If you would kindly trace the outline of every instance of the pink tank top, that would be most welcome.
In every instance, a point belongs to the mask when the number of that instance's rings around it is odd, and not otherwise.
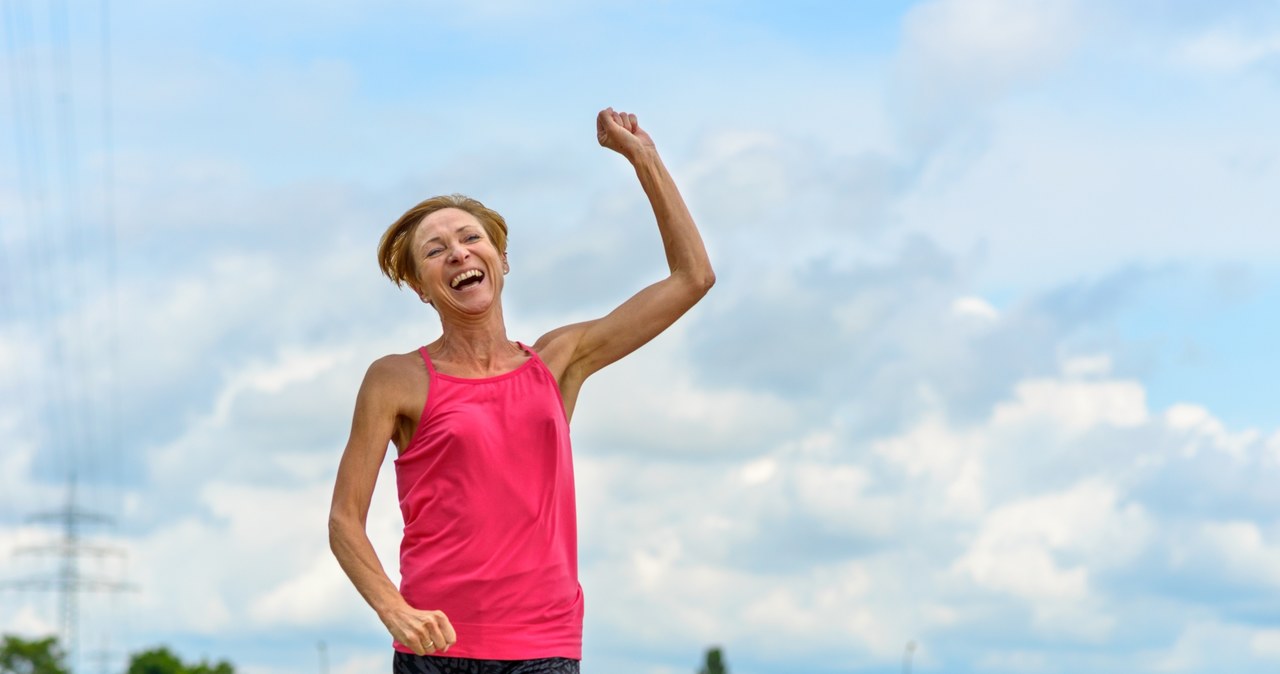
[[[519,660],[552,657],[580,659],[584,597],[578,580],[575,495],[568,421],[555,379],[535,352],[520,344],[531,357],[517,369],[499,376],[471,379],[436,373],[425,347],[419,349],[429,376],[429,391],[417,429],[395,464],[404,531],[400,555],[401,593],[413,608],[443,611],[457,632],[457,642],[445,656],[484,659]],[[395,650],[412,652],[397,641]]]

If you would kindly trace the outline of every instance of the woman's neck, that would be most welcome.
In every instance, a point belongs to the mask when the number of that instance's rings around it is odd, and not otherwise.
[[[514,357],[523,355],[522,350],[507,337],[505,326],[500,313],[495,312],[489,316],[475,320],[464,318],[453,320],[442,320],[443,335],[429,347],[434,359],[454,364],[460,368],[482,374],[495,370],[502,370]]]

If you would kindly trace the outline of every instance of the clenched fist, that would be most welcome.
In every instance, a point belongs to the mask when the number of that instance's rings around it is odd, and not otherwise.
[[[383,621],[391,635],[400,643],[409,648],[419,655],[427,655],[437,651],[444,652],[457,641],[457,635],[446,615],[440,611],[427,611],[415,609],[406,605],[383,616]]]
[[[629,160],[634,161],[637,155],[642,151],[655,148],[654,141],[638,124],[636,115],[628,113],[615,111],[610,107],[599,112],[597,116],[597,138],[600,145],[620,153]]]

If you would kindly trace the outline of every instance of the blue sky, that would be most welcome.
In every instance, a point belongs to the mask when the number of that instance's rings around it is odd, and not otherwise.
[[[583,584],[588,598],[584,671],[659,674],[693,671],[705,646],[722,644],[735,674],[899,671],[909,641],[918,672],[1274,672],[1280,660],[1280,428],[1274,335],[1280,332],[1280,10],[1272,3],[943,0],[880,3],[580,2],[111,3],[109,96],[104,96],[100,7],[69,6],[65,32],[48,6],[5,3],[0,106],[0,576],[19,579],[53,567],[16,551],[57,534],[25,516],[62,503],[65,476],[75,466],[85,504],[118,520],[93,540],[129,550],[88,570],[131,580],[139,590],[115,600],[84,599],[81,650],[121,653],[164,642],[188,657],[230,658],[246,674],[314,671],[321,640],[336,674],[387,671],[388,639],[326,550],[324,518],[356,388],[369,361],[433,340],[439,328],[431,311],[378,276],[373,254],[380,231],[408,206],[433,193],[466,192],[504,213],[512,227],[507,325],[524,342],[562,324],[601,314],[662,273],[661,249],[642,193],[625,163],[594,145],[593,114],[606,105],[637,112],[655,138],[702,228],[720,279],[710,296],[673,330],[588,383],[574,420]],[[39,635],[58,627],[50,596],[0,593],[0,631]],[[384,470],[369,529],[392,575],[400,517]]]

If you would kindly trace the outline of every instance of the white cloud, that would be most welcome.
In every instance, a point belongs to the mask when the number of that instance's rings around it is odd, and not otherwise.
[[[933,0],[912,6],[903,20],[902,42],[897,59],[898,77],[894,80],[901,89],[899,107],[910,145],[930,150],[955,124],[968,121],[975,111],[1008,93],[1013,88],[1041,77],[1068,57],[1084,30],[1077,3],[1065,0],[1028,3],[1011,0]]]
[[[11,386],[27,380],[33,373],[33,366],[36,362],[39,349],[32,336],[22,334],[16,325],[5,325],[6,330],[0,332],[0,380]]]
[[[984,298],[970,296],[955,299],[950,307],[953,314],[960,316],[968,316],[993,321],[999,318],[999,312],[988,302]]]
[[[943,517],[970,517],[982,513],[985,507],[985,496],[982,483],[983,472],[982,447],[986,440],[981,433],[956,432],[938,418],[926,420],[914,428],[898,436],[881,440],[873,444],[874,451],[898,465],[914,478],[927,477],[934,492],[944,495],[947,506],[939,515]]]
[[[1248,429],[1235,433],[1228,431],[1224,425],[1202,406],[1180,402],[1170,407],[1164,414],[1165,421],[1172,429],[1182,432],[1186,441],[1181,450],[1186,456],[1193,456],[1206,447],[1223,452],[1238,460],[1242,460],[1261,439],[1261,435],[1256,429]]]
[[[1136,124],[1129,118],[1115,118],[1107,113],[1109,101],[1088,95],[1068,102],[1046,94],[1009,100],[987,111],[982,137],[943,150],[924,167],[914,188],[904,191],[892,210],[900,229],[925,233],[942,249],[954,253],[981,250],[983,280],[998,287],[1049,287],[1070,279],[1104,276],[1126,267],[1156,268],[1176,262],[1247,264],[1269,269],[1280,247],[1280,234],[1266,224],[1280,219],[1280,200],[1274,190],[1280,147],[1263,131],[1267,122],[1253,113],[1273,105],[1265,93],[1238,90],[1219,94],[1223,111],[1206,110],[1175,121]],[[1161,99],[1127,115],[1160,120],[1163,107],[1195,110],[1187,101]],[[1241,111],[1230,126],[1203,121],[1222,117],[1226,110]]]
[[[336,674],[366,674],[370,672],[384,671],[388,668],[391,657],[386,651],[375,654],[351,657],[337,664],[333,670]]]
[[[0,453],[0,489],[3,493],[0,500],[6,511],[14,516],[34,514],[35,510],[47,510],[50,504],[66,501],[63,487],[31,479],[40,445],[31,438],[27,437],[16,428],[11,429],[0,424],[0,442],[4,443],[4,451]]]
[[[1001,622],[1002,629],[1033,633],[1051,643],[1106,643],[1133,614],[1112,595],[1114,579],[1163,554],[1168,534],[1159,508],[1131,494],[1129,468],[1111,476],[1083,459],[1105,435],[1121,439],[1139,427],[1159,431],[1164,416],[1147,414],[1141,385],[1106,377],[1102,356],[1091,356],[1085,370],[1092,379],[1082,382],[1077,371],[1060,379],[1035,379],[1015,387],[1015,399],[995,404],[981,425],[958,428],[939,417],[873,444],[873,455],[849,450],[839,434],[824,441],[778,444],[765,455],[741,460],[730,468],[685,462],[682,469],[622,455],[589,459],[582,481],[599,481],[601,461],[614,466],[608,473],[628,486],[594,485],[587,509],[614,513],[592,513],[583,535],[596,620],[620,630],[627,617],[652,612],[674,615],[667,629],[643,632],[646,639],[693,645],[698,639],[715,640],[764,663],[769,657],[754,650],[753,620],[773,616],[774,633],[815,650],[840,641],[873,658],[891,658],[913,634],[929,641],[983,623],[981,604],[1002,596],[1031,615],[1030,623]],[[1190,548],[1233,550],[1245,584],[1271,583],[1254,575],[1270,562],[1260,538],[1241,528],[1205,530],[1230,537],[1229,541],[1194,540]],[[1052,456],[1080,456],[1084,475],[1056,488],[1045,487],[1069,475],[1037,474],[1024,468],[1044,462],[1025,440],[1039,436],[1058,437]],[[1030,672],[1047,665],[1048,650],[986,651],[977,643],[971,656],[978,667]],[[786,550],[797,527],[834,536],[832,546],[849,546],[826,563],[809,550]],[[888,499],[878,497],[897,471],[912,477]],[[712,605],[737,618],[726,625],[704,611]],[[751,543],[772,540],[776,562]],[[942,599],[925,608],[906,598],[923,596]],[[1176,435],[1159,440],[1167,450],[1179,441]],[[759,588],[748,602],[740,598],[746,587]],[[1014,418],[1024,433],[1008,433]],[[1079,408],[1067,413],[1045,413],[1060,408]]]
[[[1031,603],[1042,628],[1059,634],[1080,630],[1096,639],[1106,636],[1115,620],[1090,608],[1097,595],[1090,582],[1090,571],[1128,562],[1143,549],[1152,528],[1141,505],[1120,503],[1116,487],[1093,479],[1066,490],[1004,505],[987,514],[974,541],[953,567],[984,587],[1012,594]],[[1057,559],[1062,554],[1088,562],[1064,564]],[[1093,618],[1075,624],[1082,617]]]
[[[291,485],[247,486],[213,482],[203,489],[203,499],[212,513],[212,518],[188,518],[164,525],[130,543],[133,560],[131,567],[142,593],[135,607],[141,628],[243,636],[265,628],[353,629],[377,620],[348,582],[329,551],[326,525],[331,479],[299,487]],[[382,473],[367,527],[370,537],[393,582],[398,578],[398,538],[401,525],[394,495],[394,477],[388,465]],[[169,572],[181,568],[182,574]]]
[[[1120,427],[1132,427],[1145,423],[1148,416],[1144,389],[1137,381],[1117,381],[1085,382],[1042,379],[1018,383],[1015,400],[1000,405],[996,408],[993,421],[997,426],[1016,427],[1031,422],[1052,419],[1057,427],[1068,432],[1079,432],[1104,424]]]
[[[749,486],[761,484],[771,479],[778,472],[778,463],[774,459],[768,458],[763,458],[744,465],[739,471],[743,483]]]
[[[1185,42],[1181,47],[1178,54],[1182,61],[1196,68],[1213,71],[1235,71],[1259,64],[1267,60],[1280,57],[1280,33],[1247,35],[1240,32],[1223,28],[1218,28],[1203,33]]]
[[[579,447],[596,450],[695,455],[752,452],[770,438],[778,438],[793,429],[797,418],[793,404],[778,395],[738,388],[713,389],[697,382],[682,345],[685,327],[679,325],[624,361],[595,376],[586,387],[590,394],[582,397],[575,412],[575,439]]]
[[[59,625],[51,622],[30,604],[19,605],[16,611],[10,614],[6,611],[5,620],[0,625],[0,629],[7,635],[11,634],[24,636],[28,638],[42,638],[59,632]]]
[[[1273,536],[1265,536],[1257,523],[1250,521],[1229,521],[1225,522],[1205,522],[1198,527],[1197,540],[1185,548],[1195,550],[1214,559],[1226,575],[1247,584],[1280,588],[1280,544],[1269,543]]]
[[[1038,72],[1059,61],[1077,37],[1079,29],[1076,4],[1068,0],[1056,0],[1031,4],[1007,0],[934,0],[914,6],[904,19],[904,58],[938,70],[929,74],[935,82],[955,78],[951,86],[1001,85]]]
[[[127,598],[134,628],[149,633],[218,635],[239,640],[263,628],[351,630],[368,624],[372,613],[346,580],[328,550],[326,521],[333,478],[362,364],[353,356],[361,347],[286,347],[227,371],[221,389],[211,392],[203,413],[188,419],[182,434],[147,454],[148,484],[122,494],[128,534],[107,541],[129,552],[127,566],[110,569],[109,577],[133,583],[139,591]],[[384,470],[370,517],[369,534],[394,580],[397,574],[397,547],[401,521],[394,496],[394,475]],[[35,484],[11,493],[15,496],[45,494],[31,502],[60,503],[61,489]],[[10,451],[0,455],[20,476],[29,474],[30,452]],[[378,339],[403,340],[401,333],[387,333]],[[99,611],[86,613],[91,622],[104,615]]]
[[[1113,365],[1110,355],[1105,354],[1088,356],[1079,356],[1065,359],[1061,368],[1064,375],[1069,378],[1084,378],[1094,376],[1105,376],[1111,373]]]
[[[231,408],[239,398],[252,393],[278,393],[287,387],[295,385],[300,389],[341,362],[351,360],[350,352],[286,350],[276,356],[275,362],[270,364],[254,363],[234,375],[223,388],[214,406],[209,421],[212,425],[225,426],[231,413]]]
[[[274,544],[294,553],[286,571],[263,578],[268,587],[249,605],[248,612],[258,624],[269,626],[288,626],[319,627],[354,624],[374,618],[374,614],[357,593],[328,548],[327,529],[320,526],[327,521],[328,496],[332,491],[332,483],[327,480],[314,485],[307,499],[297,499],[292,492],[268,494],[271,498],[290,497],[295,503],[283,505],[309,514],[288,528],[295,541],[271,533],[279,539]],[[391,462],[387,462],[382,469],[366,529],[382,564],[392,582],[399,582],[398,546],[402,523],[394,492],[395,477]],[[261,498],[241,502],[247,518],[268,506]]]
[[[1244,670],[1265,671],[1270,663],[1258,661],[1258,652],[1252,647],[1260,638],[1265,641],[1270,635],[1268,630],[1259,630],[1231,622],[1197,619],[1189,622],[1181,630],[1175,643],[1168,650],[1148,654],[1143,663],[1145,669],[1160,672],[1236,671]]]
[[[1252,652],[1260,657],[1275,660],[1280,660],[1280,629],[1260,629],[1255,632],[1250,639],[1250,647]]]

